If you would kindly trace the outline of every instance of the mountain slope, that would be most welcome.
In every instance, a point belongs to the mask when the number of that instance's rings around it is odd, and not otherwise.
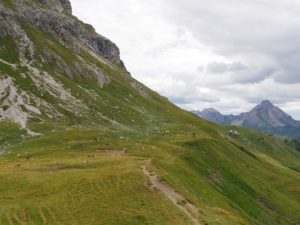
[[[203,118],[216,123],[226,125],[233,125],[256,129],[262,131],[268,132],[272,134],[280,135],[298,139],[300,138],[300,121],[297,121],[277,107],[273,105],[270,101],[265,100],[259,105],[258,105],[249,112],[238,115],[223,115],[219,112],[213,109],[208,109],[201,111],[195,111],[193,112]]]
[[[1,90],[3,109],[0,113],[2,120],[9,119],[34,132],[38,133],[58,127],[67,127],[81,125],[85,127],[95,127],[103,129],[124,130],[159,126],[163,120],[170,120],[170,114],[166,119],[164,111],[158,110],[165,106],[167,110],[176,108],[164,99],[135,80],[129,75],[120,59],[118,48],[107,39],[97,34],[91,26],[83,23],[70,14],[70,8],[66,1],[53,1],[50,5],[45,1],[17,0],[19,1],[4,1],[0,7],[1,23],[0,28],[1,40],[0,63],[2,86]],[[62,8],[65,4],[67,8]]]
[[[145,224],[180,225],[195,224],[176,204],[188,209],[191,204],[200,212],[191,211],[193,218],[203,224],[263,224],[296,225],[300,219],[296,212],[300,208],[299,189],[300,178],[299,171],[299,143],[240,128],[228,128],[209,123],[188,112],[183,111],[132,78],[119,57],[119,49],[107,39],[95,33],[92,27],[83,23],[72,15],[69,0],[0,0],[0,93],[1,116],[0,129],[0,224],[6,225],[15,224],[80,224],[139,225]],[[149,179],[142,170],[146,165],[149,173],[158,174],[158,180],[183,197],[174,204],[161,192],[152,187]]]

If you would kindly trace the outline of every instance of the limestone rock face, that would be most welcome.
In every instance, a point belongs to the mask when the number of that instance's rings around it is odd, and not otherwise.
[[[53,10],[58,12],[60,13],[65,12],[69,14],[72,14],[72,9],[71,4],[69,0],[37,0],[37,2],[46,7]]]
[[[84,23],[72,15],[72,8],[69,0],[39,0],[35,1],[29,0],[13,0],[14,7],[10,8],[4,5],[0,1],[0,36],[10,35],[12,36],[19,37],[25,26],[30,26],[44,32],[52,35],[59,40],[65,45],[74,49],[79,48],[85,48],[106,59],[113,63],[125,68],[120,56],[119,48],[112,42],[108,39],[96,33],[92,26]]]
[[[104,100],[103,95],[105,87],[116,81],[122,80],[122,85],[135,89],[130,85],[133,79],[127,71],[120,57],[119,48],[110,40],[98,34],[92,26],[84,23],[72,15],[72,8],[69,0],[8,0],[0,2],[0,122],[8,120],[18,124],[30,134],[34,134],[28,127],[29,120],[41,123],[50,120],[55,123],[61,121],[73,124],[77,121],[84,121],[91,126],[99,126],[103,124],[111,124],[111,128],[120,124],[99,112],[103,109],[107,109],[111,106]]]

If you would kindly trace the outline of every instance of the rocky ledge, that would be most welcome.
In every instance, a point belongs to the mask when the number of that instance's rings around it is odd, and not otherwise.
[[[72,15],[72,10],[70,0],[8,0],[0,2],[0,36],[8,35],[17,37],[24,36],[23,27],[27,25],[55,36],[61,42],[65,45],[74,49],[79,48],[85,48],[106,59],[113,63],[125,68],[120,56],[120,52],[117,46],[108,39],[96,33],[92,26],[84,23]]]

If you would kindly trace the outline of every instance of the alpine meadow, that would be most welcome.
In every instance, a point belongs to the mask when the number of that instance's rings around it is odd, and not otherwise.
[[[236,126],[224,126],[206,121],[190,112],[183,110],[132,77],[120,57],[119,49],[112,41],[97,33],[91,25],[86,24],[73,15],[70,0],[0,0],[0,225],[7,225],[203,225],[300,225],[300,143],[295,140]]]

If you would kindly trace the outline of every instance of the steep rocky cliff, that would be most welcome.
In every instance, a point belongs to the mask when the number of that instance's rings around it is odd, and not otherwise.
[[[72,15],[71,3],[67,0],[39,0],[35,1],[31,0],[21,0],[7,1],[0,2],[0,15],[1,19],[0,26],[0,36],[10,35],[25,42],[29,39],[24,28],[26,26],[30,26],[58,38],[60,42],[69,47],[83,49],[88,49],[92,51],[96,54],[114,63],[123,67],[123,63],[120,58],[120,53],[118,47],[113,42],[102,36],[97,34],[92,26],[85,24]],[[29,45],[29,42],[23,44]]]
[[[129,115],[138,118],[147,111],[141,107],[156,94],[151,91],[131,77],[120,58],[120,52],[117,46],[110,40],[96,33],[92,26],[84,23],[72,15],[71,3],[67,0],[0,0],[0,121],[10,120],[19,124],[23,128],[27,130],[31,123],[31,130],[44,130],[44,124],[50,124],[52,128],[56,126],[98,126],[104,128],[129,129],[134,125]],[[160,97],[158,101],[166,101]]]

